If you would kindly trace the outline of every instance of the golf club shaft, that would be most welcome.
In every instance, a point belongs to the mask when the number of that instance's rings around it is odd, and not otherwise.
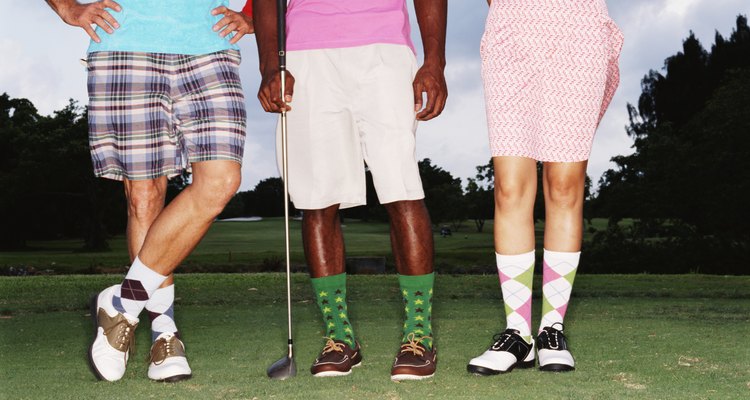
[[[288,158],[287,115],[285,94],[286,90],[286,11],[287,5],[286,0],[279,0],[277,5],[279,61],[281,98],[284,104],[281,113],[282,169],[282,176],[284,191],[284,218],[285,240],[286,275],[287,297],[288,329],[288,355],[291,360],[293,356],[292,318],[291,311],[291,282],[290,249],[289,214],[288,166]]]
[[[288,158],[287,135],[287,121],[286,110],[284,109],[281,114],[282,167],[282,175],[284,190],[284,219],[285,241],[286,271],[287,301],[288,323],[288,335],[289,357],[292,357],[292,345],[293,341],[292,336],[291,297],[291,281],[290,277],[291,273],[290,262],[290,240],[288,186]],[[281,68],[281,89],[283,94],[285,87],[284,83],[286,75],[286,71]]]

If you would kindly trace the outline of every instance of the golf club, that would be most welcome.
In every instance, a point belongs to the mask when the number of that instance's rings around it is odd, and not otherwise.
[[[288,176],[287,133],[287,125],[286,106],[281,112],[282,177],[284,190],[284,218],[285,240],[287,311],[288,333],[288,351],[286,356],[273,363],[267,370],[268,378],[282,380],[295,376],[297,371],[293,356],[292,318],[291,311],[291,281],[290,258],[289,211]],[[285,96],[286,60],[286,16],[287,4],[286,0],[277,0],[277,18],[280,80],[282,101],[286,104]]]

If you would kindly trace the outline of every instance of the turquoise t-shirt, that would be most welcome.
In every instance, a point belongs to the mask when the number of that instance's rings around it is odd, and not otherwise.
[[[228,6],[228,0],[117,0],[123,11],[108,10],[121,26],[111,34],[97,27],[96,31],[101,39],[101,43],[91,41],[88,52],[107,51],[120,51],[162,53],[193,55],[206,54],[229,49],[238,49],[237,45],[230,45],[231,34],[224,38],[212,30],[213,26],[223,15],[212,16],[210,11],[219,6]]]

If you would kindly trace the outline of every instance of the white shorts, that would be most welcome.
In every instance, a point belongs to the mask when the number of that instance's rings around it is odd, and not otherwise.
[[[417,70],[416,58],[408,46],[383,44],[347,48],[294,51],[287,54],[288,69],[295,79],[292,109],[287,115],[288,125],[288,157],[290,197],[297,209],[322,209],[338,203],[342,209],[366,204],[365,162],[371,172],[380,204],[424,198],[415,152],[416,117],[414,107],[412,82]],[[281,166],[280,124],[277,134],[277,160]]]

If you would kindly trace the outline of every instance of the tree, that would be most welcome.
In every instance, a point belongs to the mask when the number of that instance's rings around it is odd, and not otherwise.
[[[602,178],[594,209],[597,214],[610,216],[611,225],[626,216],[638,219],[638,236],[671,238],[677,230],[681,234],[673,246],[701,246],[704,260],[691,260],[691,265],[702,265],[704,270],[731,271],[730,264],[739,265],[750,260],[750,234],[742,221],[750,220],[747,205],[750,201],[750,123],[747,117],[750,113],[750,30],[745,17],[739,16],[736,22],[736,28],[728,40],[717,33],[711,52],[707,52],[692,33],[683,43],[683,50],[665,61],[665,75],[652,70],[644,77],[638,107],[629,105],[630,123],[627,132],[634,140],[635,152],[631,155],[612,158],[618,168],[606,171]]]
[[[418,165],[423,186],[425,193],[425,202],[431,217],[432,223],[437,226],[443,223],[451,223],[453,230],[458,230],[463,222],[466,218],[466,205],[463,199],[463,191],[460,178],[455,178],[448,172],[439,167],[432,164],[430,158],[419,161]]]
[[[482,232],[486,220],[494,218],[494,194],[492,189],[488,189],[480,185],[475,179],[469,178],[467,184],[464,199],[467,206],[467,216],[474,221],[477,232]]]
[[[55,112],[53,116],[40,116],[31,102],[25,99],[11,99],[6,93],[0,96],[0,157],[0,184],[3,188],[0,197],[0,217],[3,221],[0,230],[0,248],[23,248],[28,239],[48,239],[62,237],[84,237],[84,250],[95,251],[108,249],[107,236],[110,229],[115,232],[124,230],[124,198],[120,184],[95,179],[91,171],[86,111],[71,100],[67,106]]]

